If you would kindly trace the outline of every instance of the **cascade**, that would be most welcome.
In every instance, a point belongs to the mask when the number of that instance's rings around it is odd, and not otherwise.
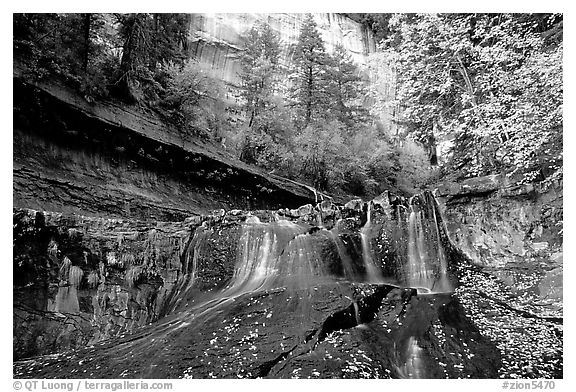
[[[187,297],[186,293],[192,292],[197,278],[198,270],[198,260],[201,254],[201,250],[206,240],[212,232],[212,230],[206,228],[205,223],[204,223],[195,230],[191,239],[183,256],[183,271],[186,277],[176,290],[175,301],[167,307],[172,311]]]
[[[440,221],[437,215],[434,197],[425,194],[424,201],[426,210],[419,204],[420,200],[416,197],[411,198],[409,202],[410,212],[408,219],[408,262],[405,269],[406,273],[406,282],[408,286],[417,288],[422,292],[445,292],[453,290],[447,276],[447,264],[440,233]],[[427,210],[429,215],[424,215]]]
[[[63,285],[59,285],[58,292],[57,292],[53,306],[55,312],[72,313],[78,313],[80,311],[77,292],[83,273],[82,269],[76,266],[72,266],[69,258],[65,256],[61,267],[60,268],[61,283],[65,283]]]
[[[357,279],[356,273],[354,272],[352,259],[348,253],[345,245],[339,235],[338,230],[338,226],[341,221],[340,219],[336,224],[333,229],[326,232],[335,246],[342,264],[344,276],[347,279],[353,281]]]
[[[361,229],[360,233],[362,246],[362,256],[364,265],[366,272],[366,281],[373,283],[382,283],[383,279],[382,274],[374,261],[372,257],[369,239],[371,228],[371,202],[367,202],[367,216],[365,225]]]
[[[438,221],[437,214],[436,202],[433,198],[433,203],[432,208],[437,238],[438,252],[438,256],[440,264],[440,273],[438,289],[440,291],[452,291],[453,288],[448,279],[447,274],[447,262],[445,254],[442,243],[440,231],[440,226],[441,222]]]
[[[432,289],[433,284],[433,280],[431,271],[428,266],[428,258],[424,249],[421,249],[425,246],[421,218],[421,214],[412,208],[409,216],[408,227],[408,285],[412,287]]]
[[[235,267],[232,278],[228,284],[222,291],[211,296],[191,307],[179,317],[174,326],[166,327],[164,333],[175,331],[188,325],[192,320],[202,316],[210,316],[219,308],[234,301],[243,295],[280,287],[289,288],[307,287],[315,275],[319,275],[318,260],[310,260],[316,255],[311,247],[308,235],[305,228],[287,220],[280,220],[269,223],[262,223],[258,217],[250,215],[242,225],[240,237],[238,243]],[[190,244],[187,257],[188,260],[192,251],[192,266],[188,268],[190,277],[186,287],[182,292],[193,292],[197,274],[199,251],[207,236],[211,231],[201,226],[196,231]],[[172,311],[184,296],[180,293]]]
[[[262,223],[256,219],[247,220],[242,226],[242,233],[239,240],[236,264],[233,278],[224,293],[228,295],[240,295],[245,293],[285,286],[289,284],[296,285],[305,285],[307,280],[311,277],[318,274],[318,260],[313,260],[314,252],[310,245],[309,236],[303,227],[289,221],[284,220],[268,223]]]

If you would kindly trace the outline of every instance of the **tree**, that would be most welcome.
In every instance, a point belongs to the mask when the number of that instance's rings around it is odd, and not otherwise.
[[[133,13],[131,14],[116,14],[115,18],[118,25],[119,36],[122,41],[122,54],[118,73],[114,87],[115,93],[121,98],[129,102],[136,102],[141,100],[140,94],[144,94],[149,101],[157,98],[157,92],[161,87],[154,78],[157,65],[170,62],[182,65],[187,56],[185,55],[189,16],[181,14],[157,14]]]
[[[152,18],[151,51],[149,54],[149,67],[152,72],[160,65],[170,62],[178,64],[182,64],[187,60],[188,35],[190,19],[190,14],[170,13],[153,13]]]
[[[293,105],[299,110],[299,116],[302,120],[302,128],[306,127],[314,117],[321,117],[325,108],[328,106],[325,93],[325,84],[326,58],[325,48],[312,15],[308,14],[303,22],[297,44],[294,51],[294,70],[291,93],[292,92]]]
[[[272,30],[268,24],[260,23],[251,28],[243,38],[243,50],[239,56],[241,85],[241,95],[245,102],[244,107],[249,122],[248,126],[252,127],[257,116],[265,111],[270,104],[271,98],[277,88],[277,74],[280,49],[280,40],[278,34]]]
[[[104,27],[105,23],[105,16],[101,14],[14,14],[14,54],[16,59],[27,64],[27,70],[39,78],[56,76],[68,83],[82,92],[86,98],[102,95],[106,95],[108,80],[112,73],[114,59],[107,50],[107,46],[111,41],[110,35]]]
[[[389,21],[392,15],[388,13],[349,13],[344,15],[364,25],[370,29],[374,35],[377,42],[379,42],[386,38],[390,34]]]
[[[349,156],[347,147],[342,136],[344,128],[343,125],[334,120],[330,122],[319,122],[311,123],[296,136],[294,141],[295,147],[295,164],[297,165],[300,177],[311,183],[314,187],[320,190],[336,190],[344,182],[343,178],[345,173],[344,164],[347,157]]]
[[[243,36],[243,50],[239,57],[241,71],[240,75],[241,83],[241,96],[244,102],[243,109],[248,120],[247,129],[243,130],[240,145],[240,159],[246,162],[256,164],[271,169],[270,165],[278,160],[277,152],[279,148],[279,143],[286,142],[282,138],[285,126],[276,121],[282,117],[282,104],[275,95],[278,87],[278,73],[280,50],[280,40],[278,35],[267,23],[257,23]]]
[[[448,167],[463,177],[503,172],[522,171],[527,181],[543,169],[538,157],[541,146],[550,145],[556,160],[561,159],[561,143],[557,140],[561,127],[562,79],[561,46],[546,46],[539,15],[536,20],[531,16],[520,14],[456,14],[444,15],[427,14],[423,15],[395,15],[389,22],[394,33],[387,42],[387,49],[397,68],[398,90],[397,96],[403,123],[415,140],[429,144],[436,136],[451,137],[454,142]],[[549,15],[551,26],[558,25],[557,16]]]
[[[223,83],[206,67],[191,59],[183,65],[168,63],[163,66],[164,71],[167,75],[164,88],[161,94],[158,107],[160,111],[171,123],[176,125],[184,138],[190,136],[208,138],[215,138],[226,118],[222,105],[224,92]]]
[[[327,64],[325,76],[326,90],[327,99],[331,102],[330,111],[340,122],[346,124],[350,127],[357,123],[365,120],[367,116],[367,111],[362,105],[361,99],[365,95],[362,78],[360,77],[358,68],[353,61],[351,56],[341,44],[337,44],[334,53],[327,57]]]

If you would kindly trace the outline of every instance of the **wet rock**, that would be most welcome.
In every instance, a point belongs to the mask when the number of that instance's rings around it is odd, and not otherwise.
[[[312,214],[314,209],[312,205],[311,204],[307,204],[302,206],[297,209],[297,213],[296,216],[301,217]]]
[[[447,296],[415,296],[413,291],[386,286],[321,284],[300,290],[275,289],[239,297],[234,301],[217,304],[208,300],[196,317],[180,315],[132,336],[74,353],[70,360],[65,357],[39,359],[35,361],[35,377],[47,376],[65,378],[77,373],[91,377],[168,378],[182,377],[189,378],[393,378],[414,376],[413,371],[422,377],[495,377],[499,361],[498,351],[470,324],[457,300]],[[16,364],[17,377],[30,377],[28,365]]]
[[[503,183],[503,179],[501,175],[488,175],[490,176],[477,177],[466,179],[458,183],[446,183],[439,186],[436,191],[438,196],[448,196],[452,198],[460,198],[466,196],[484,195],[492,193],[500,189]]]
[[[344,208],[347,209],[355,211],[362,211],[364,202],[360,199],[354,199],[352,200],[351,200],[344,205]]]
[[[515,284],[521,289],[517,291],[492,274],[477,268],[461,265],[460,284],[455,293],[464,307],[466,316],[474,323],[482,334],[496,345],[501,356],[501,365],[498,371],[498,378],[553,378],[562,377],[563,370],[562,351],[563,330],[562,321],[562,305],[560,301],[543,302],[539,294],[538,280],[530,279],[521,279],[523,275],[519,275],[519,280]]]
[[[14,308],[18,309],[14,325],[15,337],[14,354],[16,358],[58,352],[129,332],[158,318],[168,293],[180,274],[181,264],[180,258],[190,231],[189,223],[158,223],[151,225],[143,222],[93,218],[14,209]],[[28,323],[25,328],[20,326],[24,322]]]
[[[562,188],[556,190],[552,189],[535,197],[525,198],[512,198],[495,195],[488,197],[479,197],[466,203],[453,203],[451,198],[440,198],[446,218],[447,226],[451,238],[459,248],[467,254],[475,263],[487,265],[502,265],[529,260],[533,258],[550,258],[552,254],[560,250],[562,243],[562,231],[559,225],[562,221]]]
[[[548,249],[549,245],[548,242],[533,242],[531,245],[533,250],[535,251],[539,251]]]
[[[408,201],[400,198],[391,201],[389,215],[380,204],[360,203],[359,210],[345,209],[350,216],[339,219],[332,230],[314,223],[328,215],[321,205],[304,207],[305,214],[286,219],[286,210],[241,212],[203,218],[175,243],[179,225],[162,223],[133,230],[134,223],[116,220],[82,223],[63,215],[16,212],[15,235],[22,264],[31,267],[27,276],[24,268],[19,283],[45,272],[57,283],[50,290],[54,297],[60,287],[69,287],[76,281],[70,272],[80,258],[95,268],[83,268],[85,282],[78,289],[95,291],[89,281],[96,281],[96,301],[79,300],[80,314],[94,314],[100,328],[91,342],[76,338],[81,327],[59,335],[63,347],[77,348],[87,344],[95,345],[68,353],[14,363],[14,374],[19,377],[71,377],[77,373],[99,378],[116,377],[143,378],[410,378],[561,377],[562,305],[562,269],[543,259],[497,268],[471,266],[451,241],[435,199],[427,192]],[[440,259],[447,262],[445,274],[456,290],[408,287],[417,255],[409,256],[411,246],[428,265],[425,275],[436,283]],[[95,226],[108,243],[93,261],[94,244],[74,253],[64,244],[63,237],[82,242],[94,237]],[[49,333],[18,337],[18,342],[33,342],[34,351],[56,338]],[[367,254],[383,274],[378,284],[368,284]],[[33,258],[22,245],[32,243],[42,244]],[[40,258],[52,265],[52,273],[29,261]],[[51,308],[54,302],[45,296],[33,306]],[[38,320],[27,317],[20,327],[25,331]],[[544,225],[531,229],[535,236],[545,236]],[[176,273],[167,270],[168,259],[179,264]],[[143,254],[149,255],[148,263],[133,263]],[[64,269],[62,262],[64,253],[71,256]],[[145,233],[145,245],[139,245],[140,233]],[[31,298],[39,298],[26,288],[23,292]],[[117,235],[117,227],[124,229],[121,240]],[[555,246],[548,238],[539,242]],[[555,252],[555,260],[561,259],[561,252]],[[527,352],[526,341],[535,353]]]

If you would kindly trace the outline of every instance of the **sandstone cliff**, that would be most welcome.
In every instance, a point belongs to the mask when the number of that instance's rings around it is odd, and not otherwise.
[[[214,70],[221,79],[232,84],[237,84],[239,80],[238,75],[240,69],[235,57],[242,47],[242,35],[258,22],[267,22],[278,34],[281,41],[281,65],[286,68],[290,66],[293,53],[293,47],[297,42],[301,26],[306,15],[293,13],[261,14],[253,13],[251,14],[192,14],[192,18],[189,37],[190,45],[190,54],[203,64]],[[315,13],[313,16],[329,53],[333,51],[336,44],[341,44],[347,49],[356,63],[360,65],[366,65],[369,54],[375,51],[376,43],[372,33],[368,28],[342,15],[333,13]]]

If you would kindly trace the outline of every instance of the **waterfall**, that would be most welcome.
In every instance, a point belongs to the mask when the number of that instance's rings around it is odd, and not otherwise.
[[[59,285],[58,291],[55,298],[53,311],[57,312],[70,313],[78,314],[80,310],[77,292],[84,274],[81,268],[77,266],[73,266],[69,258],[65,255],[59,273],[62,285]]]
[[[342,264],[344,276],[347,279],[353,281],[357,279],[356,273],[354,272],[352,259],[348,253],[345,245],[342,240],[339,236],[338,231],[338,222],[333,229],[326,232],[334,244],[338,253],[338,255]]]
[[[198,264],[200,256],[207,240],[213,232],[211,229],[206,228],[205,222],[203,224],[195,229],[183,255],[182,266],[182,271],[184,279],[180,281],[176,289],[175,300],[168,305],[169,311],[173,311],[182,301],[187,299],[189,295],[187,294],[193,294],[198,273]]]
[[[297,223],[282,219],[277,214],[272,222],[263,222],[256,216],[250,214],[240,226],[240,233],[236,240],[236,258],[233,272],[228,275],[229,280],[223,290],[211,295],[210,309],[243,295],[277,288],[296,289],[315,287],[322,281],[343,278],[348,281],[378,283],[392,282],[416,288],[422,293],[452,291],[447,274],[447,259],[441,242],[445,235],[442,231],[442,219],[435,207],[433,196],[425,194],[396,204],[396,210],[392,212],[390,203],[384,203],[390,211],[376,212],[372,201],[365,204],[365,223],[357,232],[352,224],[345,223],[347,218],[340,218],[331,230],[306,223]],[[206,223],[196,229],[183,256],[183,271],[186,277],[179,285],[175,301],[176,306],[185,298],[187,302],[201,304],[194,299],[205,289],[200,280],[205,269],[210,268],[211,237],[217,233]],[[383,233],[376,240],[380,251],[377,259],[372,247],[372,240],[376,232]],[[373,223],[373,213],[381,214],[377,221]],[[386,278],[380,266],[386,265]]]
[[[412,209],[409,216],[408,227],[408,285],[412,287],[431,289],[433,285],[433,279],[432,274],[428,266],[428,258],[425,249],[423,249],[425,245],[421,219],[420,220],[421,214]]]
[[[408,220],[408,262],[406,268],[406,282],[409,286],[417,288],[426,292],[444,292],[451,291],[452,288],[447,276],[447,262],[441,238],[440,230],[439,226],[441,222],[438,218],[435,206],[435,200],[430,197],[424,197],[428,213],[427,220],[421,207],[414,202],[415,198],[410,199],[410,212]]]
[[[452,291],[453,288],[448,279],[447,274],[447,262],[442,242],[440,231],[440,224],[443,222],[438,220],[437,214],[436,203],[435,198],[431,201],[433,202],[432,209],[435,226],[436,235],[438,248],[438,255],[440,266],[440,275],[438,283],[438,291]]]
[[[371,216],[371,202],[367,202],[367,216],[365,225],[362,227],[360,232],[362,248],[362,256],[364,265],[366,272],[366,281],[373,283],[382,283],[383,281],[382,273],[374,261],[372,257],[370,244]]]
[[[263,223],[252,221],[243,224],[238,249],[236,265],[232,281],[224,293],[234,295],[279,287],[307,287],[318,277],[323,276],[323,271],[321,257],[312,240],[314,235],[307,233],[305,228],[289,221],[282,220],[271,223]]]

